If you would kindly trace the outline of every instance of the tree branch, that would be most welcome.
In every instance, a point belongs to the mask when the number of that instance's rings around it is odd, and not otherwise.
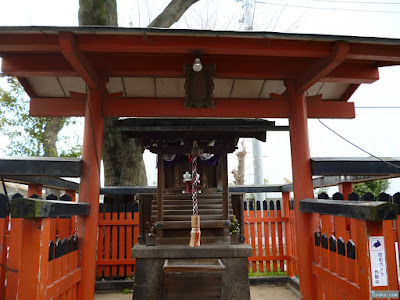
[[[181,17],[187,10],[190,6],[199,1],[200,0],[172,0],[169,4],[158,17],[153,20],[148,27],[152,27],[167,28],[171,27],[174,23],[178,21]]]

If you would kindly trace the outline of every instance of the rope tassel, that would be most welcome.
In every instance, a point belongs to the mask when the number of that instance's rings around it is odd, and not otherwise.
[[[197,157],[193,157],[192,160],[192,197],[193,211],[193,215],[191,218],[191,228],[192,226],[190,242],[189,246],[193,247],[197,247],[200,246],[200,234],[201,236],[200,227],[200,218],[198,214],[198,190],[197,183],[198,185],[197,163]]]

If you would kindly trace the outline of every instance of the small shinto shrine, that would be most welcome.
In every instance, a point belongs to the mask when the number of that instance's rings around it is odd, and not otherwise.
[[[267,131],[281,130],[286,128],[276,127],[273,122],[263,120],[233,119],[144,119],[123,119],[116,122],[116,129],[122,133],[124,138],[137,138],[144,147],[157,155],[157,165],[158,173],[157,194],[138,194],[140,219],[138,244],[132,249],[132,256],[136,258],[135,288],[134,293],[138,299],[161,299],[165,296],[172,299],[184,299],[193,298],[212,299],[231,298],[250,299],[248,280],[248,257],[252,255],[252,249],[244,243],[244,232],[243,193],[229,194],[228,186],[227,154],[234,152],[240,137],[256,138],[265,142]],[[196,248],[190,241],[190,232],[194,225],[190,218],[195,214],[199,216],[201,237]],[[242,236],[230,233],[233,220],[239,220]],[[196,191],[193,191],[193,171],[197,174]],[[155,273],[150,278],[148,273]]]

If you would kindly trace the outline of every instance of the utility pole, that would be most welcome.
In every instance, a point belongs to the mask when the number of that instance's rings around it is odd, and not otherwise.
[[[246,31],[250,31],[253,30],[253,0],[240,0],[242,3],[243,16],[239,23],[245,23],[245,29]]]
[[[253,138],[252,143],[253,164],[254,176],[254,185],[260,185],[264,184],[263,168],[262,155],[262,142],[261,142]],[[254,9],[253,4],[253,0],[241,0],[242,4],[243,16],[243,20],[242,20],[245,25],[245,30],[249,31],[253,30],[253,15]],[[256,192],[255,197],[255,201],[264,201],[264,195]]]

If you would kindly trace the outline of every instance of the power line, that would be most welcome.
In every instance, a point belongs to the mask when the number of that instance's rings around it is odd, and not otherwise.
[[[329,2],[347,4],[364,4],[385,5],[400,5],[400,3],[398,2],[379,2],[361,1],[352,1],[344,0],[346,1],[328,0],[312,0],[310,1],[317,2]]]
[[[366,106],[362,107],[364,106],[360,106],[358,107],[354,107],[357,109],[399,109],[400,107],[400,106]]]
[[[318,118],[318,121],[325,127],[336,135],[350,144],[360,150],[377,159],[393,167],[400,169],[400,166],[398,166],[382,159],[363,149],[350,141],[332,129],[324,123]]]
[[[298,8],[312,9],[321,10],[336,10],[345,11],[360,12],[379,13],[386,13],[395,14],[400,13],[400,11],[377,10],[372,10],[352,9],[342,8],[332,7],[328,8],[328,7],[303,6],[299,5],[289,4],[269,3],[261,1],[255,1],[255,3],[270,5],[280,6],[284,6]]]

